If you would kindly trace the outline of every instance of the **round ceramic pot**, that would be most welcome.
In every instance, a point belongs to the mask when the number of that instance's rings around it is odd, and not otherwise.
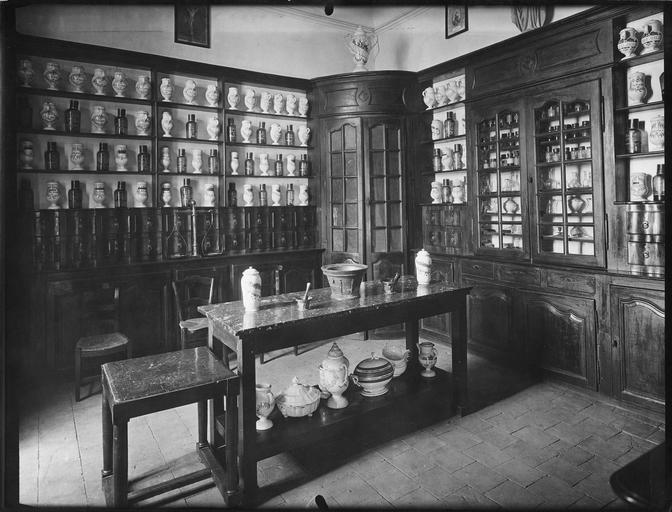
[[[302,96],[299,100],[299,104],[298,109],[300,116],[305,117],[307,114],[309,110],[309,102],[308,98]]]
[[[330,394],[326,404],[329,408],[338,409],[348,406],[348,400],[342,395],[348,387],[349,381],[348,377],[349,373],[349,362],[337,344],[333,344],[326,357],[319,366],[320,383],[319,386],[322,391]]]
[[[94,71],[91,81],[94,91],[96,95],[105,95],[105,89],[108,84],[108,80],[103,69],[97,67]]]
[[[632,104],[638,104],[644,102],[648,94],[648,90],[646,86],[646,75],[642,72],[637,71],[630,74],[628,80],[628,98]]]
[[[49,181],[46,185],[46,199],[49,204],[48,209],[59,209],[60,207],[58,203],[61,199],[61,195],[59,186],[58,182],[53,181]]]
[[[417,254],[415,258],[415,263],[416,275],[417,281],[419,285],[426,285],[430,284],[431,280],[432,263],[432,259],[429,253],[425,250],[421,249]]]
[[[247,90],[247,91],[244,98],[244,103],[248,111],[253,111],[256,105],[256,91],[251,88]]]
[[[115,97],[123,97],[128,84],[125,74],[122,72],[118,71],[114,73],[114,77],[112,83],[112,87],[115,92]]]
[[[151,94],[151,83],[150,76],[142,75],[138,77],[135,88],[139,99],[149,99]]]
[[[227,98],[227,100],[230,106],[230,109],[235,110],[239,101],[239,95],[238,88],[236,87],[230,87],[228,91]]]
[[[387,344],[384,348],[382,354],[384,358],[388,360],[392,364],[394,371],[393,377],[397,377],[401,375],[405,372],[411,352],[409,350],[397,345]]]
[[[171,182],[163,182],[162,185],[161,199],[164,207],[170,207],[171,205],[172,197]]]
[[[617,44],[618,50],[624,55],[623,59],[626,59],[636,55],[636,51],[639,46],[639,40],[637,36],[637,31],[631,27],[627,27],[619,31],[619,40]]]
[[[68,77],[68,80],[74,92],[81,93],[83,92],[83,85],[86,79],[86,75],[82,66],[77,65],[73,65],[70,73]]]
[[[209,107],[216,107],[219,105],[220,96],[220,92],[216,85],[210,84],[206,87],[205,97]]]
[[[59,117],[55,106],[53,102],[49,101],[45,101],[42,105],[42,109],[40,115],[42,122],[44,130],[55,130],[55,124]]]
[[[137,135],[142,136],[148,136],[151,127],[151,123],[149,113],[146,111],[137,111],[135,119],[135,126],[137,130]]]
[[[195,100],[197,93],[197,86],[196,82],[192,79],[186,79],[185,86],[183,90],[183,96],[186,101],[186,103],[191,105],[196,104]]]
[[[135,207],[142,208],[146,207],[146,203],[148,198],[148,190],[146,181],[138,181],[136,187],[134,195],[135,203]]]
[[[58,83],[61,78],[60,66],[57,63],[49,62],[45,65],[45,69],[43,75],[44,79],[47,84],[47,90],[58,90]]]
[[[273,108],[275,113],[277,114],[281,114],[283,113],[284,105],[284,100],[285,102],[283,95],[279,93],[276,93],[273,98]]]
[[[246,311],[258,311],[259,309],[261,298],[261,287],[262,283],[260,273],[251,266],[243,272],[241,279],[241,294],[244,307]]]
[[[107,123],[107,116],[104,106],[97,105],[92,107],[92,111],[90,119],[91,123],[91,132],[98,134],[105,134],[105,127]]]
[[[665,123],[663,115],[658,115],[652,119],[651,124],[651,128],[649,132],[649,138],[650,150],[664,150],[665,142]]]
[[[389,391],[388,385],[394,375],[394,369],[391,363],[386,359],[377,357],[372,353],[371,357],[360,362],[355,368],[351,377],[354,384],[361,388],[360,394],[365,397],[373,397],[383,395]]]
[[[271,390],[271,385],[267,383],[257,383],[255,388],[256,402],[256,414],[259,418],[256,423],[256,429],[261,431],[269,429],[273,426],[273,422],[267,418],[275,407],[275,398]]]
[[[70,162],[71,161],[73,165],[70,170],[83,170],[82,164],[84,160],[83,145],[79,143],[73,143],[71,146]]]
[[[92,197],[94,205],[94,208],[104,208],[105,196],[105,187],[103,182],[95,182]]]
[[[174,89],[172,81],[169,77],[165,77],[161,79],[161,84],[159,89],[162,96],[162,101],[166,102],[171,101],[172,95]]]
[[[203,197],[203,206],[212,207],[216,206],[216,202],[215,185],[213,184],[206,184]]]
[[[285,417],[297,417],[312,416],[319,405],[321,394],[318,388],[301,384],[297,377],[293,377],[291,385],[276,397],[276,404],[281,413]]]
[[[436,105],[435,91],[432,87],[428,87],[423,90],[422,94],[423,98],[423,101],[428,109],[434,108]]]
[[[209,140],[215,141],[218,140],[219,135],[221,130],[219,117],[216,114],[207,119],[206,130],[209,136]]]
[[[34,75],[34,72],[32,62],[28,59],[22,59],[19,61],[19,65],[17,74],[20,79],[20,85],[23,87],[32,87],[32,83]]]
[[[167,111],[162,112],[161,126],[164,133],[163,136],[166,137],[171,137],[171,131],[173,127],[172,114]]]

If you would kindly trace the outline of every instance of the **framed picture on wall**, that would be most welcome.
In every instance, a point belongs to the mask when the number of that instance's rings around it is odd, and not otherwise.
[[[175,42],[209,48],[210,46],[210,6],[201,4],[187,4],[178,2],[175,6]]]
[[[466,3],[461,5],[455,5],[447,4],[445,10],[445,38],[447,39],[464,32],[468,30],[467,10]]]

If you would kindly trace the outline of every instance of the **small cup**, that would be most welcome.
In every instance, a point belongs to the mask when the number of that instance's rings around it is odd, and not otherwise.
[[[392,294],[394,291],[394,282],[391,280],[383,280],[382,282],[385,295],[386,294]]]
[[[309,310],[310,308],[310,302],[311,298],[309,296],[307,299],[299,298],[296,299],[298,310],[301,311]]]

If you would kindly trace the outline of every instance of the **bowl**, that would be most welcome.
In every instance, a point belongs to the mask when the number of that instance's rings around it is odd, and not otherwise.
[[[291,385],[276,397],[276,404],[281,413],[285,417],[296,417],[311,416],[319,406],[321,395],[320,391],[316,387],[301,384],[298,379],[294,377]]]
[[[334,300],[346,300],[359,297],[359,286],[368,267],[367,265],[352,263],[336,263],[322,266],[321,269],[328,281],[331,289],[331,295]]]
[[[382,352],[383,357],[389,361],[392,364],[394,371],[393,377],[397,377],[401,375],[405,372],[410,355],[410,351],[398,345],[386,345]]]
[[[351,377],[353,383],[361,388],[360,394],[365,397],[373,397],[382,395],[388,392],[388,383],[392,380],[394,372],[393,366],[387,359],[383,358],[377,357],[372,353],[371,357],[362,361],[356,366]]]

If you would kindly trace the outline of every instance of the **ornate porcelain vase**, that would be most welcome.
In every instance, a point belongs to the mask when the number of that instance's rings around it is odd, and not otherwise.
[[[161,199],[163,207],[170,207],[171,205],[172,197],[171,182],[163,182],[162,185]]]
[[[250,120],[246,119],[242,121],[241,126],[241,135],[243,138],[243,142],[246,143],[250,143],[250,138],[252,134],[252,124]]]
[[[83,85],[86,80],[86,75],[82,66],[77,65],[73,65],[70,73],[68,77],[68,81],[72,87],[73,92],[82,93],[83,91]]]
[[[271,384],[265,383],[256,383],[256,414],[259,418],[256,423],[256,430],[262,431],[270,429],[273,425],[273,422],[268,417],[275,407],[275,398],[271,390]]]
[[[59,117],[55,106],[53,102],[49,101],[45,101],[42,105],[42,109],[40,115],[42,122],[44,130],[55,130],[55,124]]]
[[[416,254],[415,261],[416,276],[418,285],[427,285],[431,283],[432,260],[430,254],[426,250],[422,249]]]
[[[205,188],[203,196],[203,206],[212,207],[216,206],[216,200],[215,185],[211,183],[205,185]]]
[[[172,82],[172,81],[169,77],[165,77],[161,79],[161,84],[159,90],[162,97],[162,101],[166,102],[171,101],[172,96],[174,88]]]
[[[244,99],[244,103],[248,111],[250,112],[254,111],[254,109],[256,105],[256,92],[253,88],[249,88],[246,93]]]
[[[628,81],[628,98],[632,104],[643,103],[648,95],[648,90],[646,86],[646,75],[642,72],[637,71],[629,74]]]
[[[366,65],[368,62],[372,51],[378,44],[377,36],[372,32],[366,31],[359,25],[354,32],[346,35],[346,47],[350,52],[352,54],[355,65],[353,72],[358,72],[367,71]]]
[[[417,344],[418,350],[418,357],[420,365],[425,369],[421,371],[421,376],[425,378],[432,378],[436,376],[436,373],[433,369],[437,361],[437,357],[438,353],[433,342],[422,342]]]
[[[281,114],[283,113],[284,105],[284,100],[285,102],[283,95],[279,93],[276,93],[273,98],[273,108],[275,113],[277,114]]]
[[[206,130],[209,136],[209,140],[217,141],[220,134],[221,129],[219,117],[216,115],[214,115],[207,119]]]
[[[259,309],[261,298],[261,287],[262,283],[260,273],[251,266],[243,272],[241,280],[241,295],[244,307],[246,311],[258,311]]]
[[[435,181],[431,183],[430,197],[432,198],[432,204],[440,204],[442,199],[441,192],[441,183],[437,181]]]
[[[135,89],[139,99],[149,99],[151,94],[151,81],[149,76],[145,75],[140,75],[136,83]]]
[[[49,204],[48,209],[58,209],[60,208],[59,204],[58,204],[61,198],[61,195],[58,182],[53,181],[49,181],[46,185],[46,199]]]
[[[278,145],[280,140],[282,131],[281,126],[277,123],[272,123],[270,127],[270,136],[272,144],[273,145]]]
[[[437,119],[433,119],[431,123],[431,130],[432,140],[442,139],[443,135],[443,123],[441,120]]]
[[[297,97],[293,94],[291,93],[287,95],[286,102],[286,108],[288,115],[294,116],[296,112],[297,106]]]
[[[171,157],[170,148],[166,146],[160,148],[160,153],[161,155],[160,160],[163,168],[161,172],[167,173],[170,172]]]
[[[286,167],[288,176],[295,176],[296,164],[296,162],[295,155],[288,155],[287,158],[287,163]]]
[[[105,89],[108,84],[108,80],[103,69],[97,67],[94,71],[91,81],[94,91],[96,95],[105,95]]]
[[[303,125],[298,127],[298,136],[300,143],[301,147],[307,147],[310,137],[311,131],[309,127],[307,126],[303,126]]]
[[[137,111],[135,119],[135,126],[137,130],[137,134],[140,136],[148,136],[150,133],[151,123],[149,113],[146,111]]]
[[[661,21],[656,19],[652,19],[644,25],[643,34],[641,38],[641,43],[644,49],[642,55],[661,50],[663,45],[663,27]]]
[[[43,74],[44,79],[47,84],[47,90],[58,90],[58,83],[61,78],[60,66],[56,63],[48,62],[45,67]]]
[[[32,163],[34,159],[34,155],[33,142],[29,140],[22,140],[20,144],[21,151],[20,156],[21,168],[27,170],[32,169]]]
[[[209,107],[217,107],[219,104],[220,96],[220,92],[217,86],[212,84],[206,86],[205,97]]]
[[[435,99],[437,106],[443,106],[448,104],[448,97],[446,93],[446,87],[443,85],[437,85],[434,89],[435,95]]]
[[[82,164],[84,160],[83,147],[82,143],[73,143],[71,146],[70,160],[72,164],[71,170],[83,170]]]
[[[114,72],[114,77],[112,83],[112,87],[115,92],[115,97],[123,97],[128,84],[125,74],[120,71]]]
[[[299,190],[298,201],[299,199],[299,206],[308,206],[309,204],[310,197],[309,196],[309,192],[308,185],[300,185]]]
[[[233,175],[238,175],[238,169],[240,164],[238,154],[238,152],[231,151],[230,156],[230,167],[232,172],[230,173]]]
[[[138,181],[136,187],[134,195],[135,203],[135,207],[142,208],[146,207],[146,204],[148,197],[147,181]]]
[[[264,91],[261,93],[260,100],[260,107],[262,112],[265,113],[269,113],[271,106],[272,97],[273,97],[268,91]]]
[[[263,176],[268,176],[269,164],[268,158],[268,154],[262,152],[259,156],[260,159],[259,164],[260,175]]]
[[[250,184],[245,184],[244,187],[243,196],[244,206],[249,207],[253,206],[254,197],[253,190],[253,186]]]
[[[230,109],[235,110],[237,109],[237,107],[239,100],[239,95],[238,88],[236,87],[229,87],[227,98],[228,104],[229,102]]]
[[[197,86],[196,82],[192,79],[187,79],[183,91],[183,96],[186,101],[186,103],[192,105],[196,104],[195,100],[197,93]]]
[[[650,150],[664,150],[665,144],[665,121],[663,115],[658,115],[651,120],[651,128],[649,132],[649,140]]]
[[[167,111],[162,112],[161,126],[164,133],[162,137],[171,137],[171,131],[173,127],[173,122],[171,113]]]
[[[434,108],[436,105],[435,92],[432,87],[428,87],[423,90],[422,94],[424,103],[428,109]]]
[[[105,196],[105,187],[103,182],[95,182],[92,197],[94,208],[104,208]]]
[[[319,386],[322,391],[330,394],[326,404],[329,408],[336,409],[340,409],[346,407],[349,402],[342,394],[346,391],[349,383],[349,362],[336,342],[333,344],[326,357],[318,367],[319,371]]]
[[[126,145],[115,145],[115,156],[116,172],[127,172],[128,170],[126,166],[128,162],[127,147]]]
[[[192,149],[192,166],[194,174],[202,174],[202,149]]]
[[[299,98],[299,104],[298,109],[300,116],[305,117],[306,117],[309,110],[309,101],[307,97],[303,97]]]
[[[456,85],[455,81],[452,80],[447,82],[446,87],[446,95],[448,99],[449,103],[453,103],[459,100],[459,94]]]
[[[17,73],[20,79],[20,85],[23,87],[32,87],[32,83],[34,75],[34,71],[32,61],[28,59],[22,59],[19,61],[19,65]]]
[[[280,206],[281,196],[281,192],[280,185],[275,183],[272,187],[271,198],[272,202],[272,206]]]
[[[91,119],[91,133],[100,134],[105,134],[105,127],[107,123],[107,116],[104,106],[97,105],[92,107]]]

